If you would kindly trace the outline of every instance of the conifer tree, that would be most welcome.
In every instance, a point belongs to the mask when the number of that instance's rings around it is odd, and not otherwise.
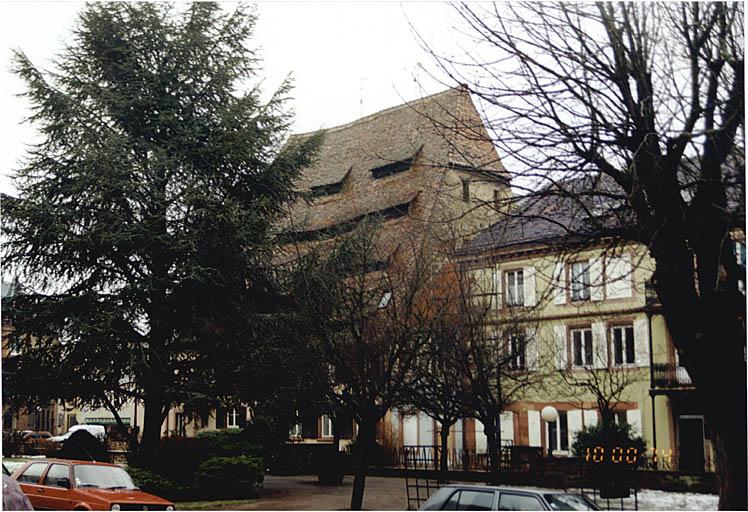
[[[30,118],[42,135],[14,179],[19,196],[2,200],[5,267],[20,274],[28,292],[3,305],[13,324],[12,346],[21,352],[12,371],[5,373],[5,398],[26,401],[54,398],[80,399],[85,403],[117,403],[136,396],[146,405],[141,453],[151,457],[159,441],[161,425],[171,405],[201,403],[230,394],[238,382],[256,377],[249,372],[236,372],[242,354],[257,353],[257,346],[273,328],[273,281],[269,269],[273,223],[293,194],[293,183],[301,167],[308,165],[317,143],[314,138],[280,149],[291,119],[287,104],[290,86],[287,81],[265,102],[256,81],[260,62],[249,45],[255,23],[254,13],[242,5],[229,14],[214,3],[197,2],[186,5],[124,3],[88,4],[80,14],[72,41],[59,57],[52,72],[40,70],[20,51],[15,54],[14,70],[26,82],[25,96],[33,108]]]

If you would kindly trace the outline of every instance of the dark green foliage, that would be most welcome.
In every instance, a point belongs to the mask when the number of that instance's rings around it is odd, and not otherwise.
[[[194,477],[194,472],[198,466],[212,455],[209,444],[204,439],[180,437],[171,437],[162,439],[152,468],[164,477],[180,482],[191,482]]]
[[[177,501],[182,500],[194,499],[199,497],[194,485],[181,483],[160,475],[149,469],[133,467],[129,467],[128,472],[137,486],[144,491],[166,499]]]
[[[234,429],[200,432],[198,434],[196,440],[202,442],[206,445],[208,452],[212,456],[258,455],[261,451],[261,446],[256,442],[260,440],[252,439],[251,434],[246,428],[243,430]]]
[[[154,455],[167,406],[179,402],[189,409],[204,409],[241,391],[246,402],[274,393],[272,376],[285,367],[287,352],[275,349],[284,321],[276,314],[281,306],[270,265],[273,244],[271,228],[294,195],[293,184],[301,167],[307,166],[319,140],[315,136],[281,148],[290,120],[287,101],[290,84],[284,83],[268,101],[262,101],[257,83],[258,57],[249,44],[256,16],[243,5],[225,13],[217,3],[201,2],[182,4],[121,3],[87,4],[79,17],[72,42],[58,58],[55,74],[41,72],[20,51],[15,54],[14,70],[27,84],[25,96],[33,110],[31,120],[42,135],[40,143],[32,147],[14,182],[20,196],[2,200],[4,268],[19,273],[27,291],[2,304],[4,312],[14,325],[9,344],[22,353],[13,371],[3,371],[4,400],[22,403],[42,402],[51,398],[79,399],[90,405],[114,408],[136,395],[146,407],[143,441],[146,458]]]
[[[606,426],[602,422],[595,425],[586,427],[577,433],[576,437],[572,445],[572,453],[579,457],[586,457],[589,449],[590,457],[594,452],[595,447],[604,447],[606,456],[601,458],[605,464],[612,463],[611,458],[612,450],[617,447],[622,447],[625,454],[628,447],[635,447],[639,455],[638,464],[643,463],[646,452],[646,444],[642,437],[638,436],[633,433],[631,425],[625,423],[621,424],[611,423]]]
[[[21,454],[21,449],[23,442],[23,436],[21,431],[4,431],[2,433],[2,456],[5,457],[12,457],[10,456]]]
[[[323,485],[338,485],[342,484],[343,478],[347,469],[349,468],[351,461],[351,455],[332,449],[317,452],[313,457],[312,462],[320,484]]]
[[[236,457],[213,457],[202,463],[198,468],[195,474],[196,482],[204,498],[234,498],[256,496],[264,479],[264,466],[261,458],[243,456]]]

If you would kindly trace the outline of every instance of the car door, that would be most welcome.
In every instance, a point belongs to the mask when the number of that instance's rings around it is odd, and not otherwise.
[[[71,491],[71,480],[70,465],[62,463],[52,463],[43,478],[42,485],[44,492],[40,501],[43,503],[44,508],[48,508],[54,510],[68,510],[72,509],[74,502],[70,499]]]
[[[502,491],[499,498],[499,503],[498,510],[517,511],[537,511],[548,510],[539,497],[531,494],[508,492]]]
[[[28,465],[16,479],[24,493],[28,497],[35,509],[44,508],[44,487],[40,485],[41,478],[49,465],[47,462],[37,462]]]

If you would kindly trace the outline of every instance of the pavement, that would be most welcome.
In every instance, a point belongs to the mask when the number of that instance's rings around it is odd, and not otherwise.
[[[266,475],[261,499],[234,509],[249,510],[350,510],[350,504],[353,480],[353,476],[346,476],[341,486],[322,486],[318,484],[316,476],[278,476]],[[363,505],[364,510],[407,510],[405,482],[402,478],[367,477]]]
[[[225,509],[238,510],[349,510],[352,488],[353,476],[346,476],[341,486],[322,486],[318,484],[316,476],[278,476],[266,475],[261,499],[245,503],[233,503]],[[717,510],[718,497],[714,495],[690,493],[681,493],[647,490],[640,490],[639,495],[639,510]],[[363,506],[364,510],[407,510],[407,500],[405,480],[401,478],[367,477]],[[633,498],[625,500],[624,509],[633,509]],[[620,504],[611,502],[611,509]]]

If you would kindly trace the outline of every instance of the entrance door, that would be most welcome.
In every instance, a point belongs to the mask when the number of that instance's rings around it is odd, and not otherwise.
[[[703,417],[699,416],[679,416],[678,424],[679,471],[704,471],[704,430]]]

